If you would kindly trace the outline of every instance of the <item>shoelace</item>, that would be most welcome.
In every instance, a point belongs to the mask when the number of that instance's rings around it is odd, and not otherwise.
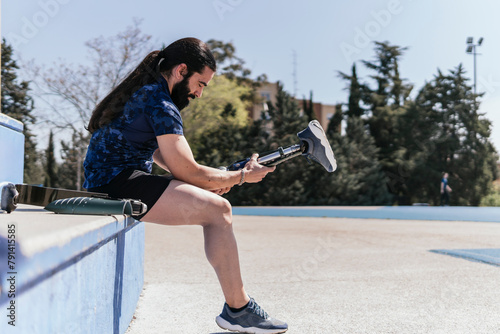
[[[252,313],[256,314],[265,319],[269,319],[269,315],[255,302],[252,298],[249,307],[251,309]]]

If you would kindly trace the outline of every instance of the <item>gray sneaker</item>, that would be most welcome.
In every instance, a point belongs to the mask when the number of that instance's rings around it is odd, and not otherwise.
[[[283,333],[287,331],[288,325],[282,321],[272,318],[251,298],[247,307],[241,311],[236,313],[232,312],[227,304],[225,304],[222,313],[216,317],[216,322],[221,328],[233,331],[244,333],[266,334],[277,333]]]

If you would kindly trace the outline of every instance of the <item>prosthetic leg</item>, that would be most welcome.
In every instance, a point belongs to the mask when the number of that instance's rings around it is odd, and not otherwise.
[[[333,152],[324,132],[320,124],[317,120],[313,120],[309,124],[307,128],[299,132],[297,135],[300,141],[300,143],[285,148],[281,147],[269,154],[259,157],[257,161],[261,164],[267,166],[275,166],[295,157],[302,155],[306,157],[306,159],[314,161],[323,166],[327,172],[334,172],[337,167]],[[223,169],[232,171],[242,169],[250,159],[249,158],[236,162],[227,167],[221,167]]]

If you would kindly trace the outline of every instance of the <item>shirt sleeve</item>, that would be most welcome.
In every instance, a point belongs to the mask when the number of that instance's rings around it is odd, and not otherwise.
[[[146,106],[146,114],[156,136],[167,134],[174,134],[183,135],[183,122],[179,111],[173,103],[165,98],[158,97],[153,101],[149,100]]]

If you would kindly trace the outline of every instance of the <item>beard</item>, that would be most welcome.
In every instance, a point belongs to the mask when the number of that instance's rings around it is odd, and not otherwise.
[[[171,97],[173,102],[177,107],[180,111],[186,107],[187,107],[190,101],[189,98],[194,99],[195,99],[195,95],[191,94],[188,86],[189,78],[188,76],[185,76],[182,81],[174,85],[172,89]]]

